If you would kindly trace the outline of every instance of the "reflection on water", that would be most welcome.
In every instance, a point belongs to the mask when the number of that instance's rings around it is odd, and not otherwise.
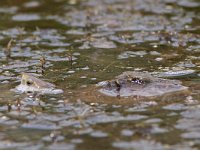
[[[199,76],[199,62],[200,34],[199,13],[200,4],[198,0],[86,0],[50,0],[46,1],[32,0],[5,0],[0,2],[0,101],[0,149],[7,149],[54,149],[153,149],[199,149],[200,145],[199,96],[200,83]],[[181,80],[184,86],[189,87],[189,92],[177,96],[170,96],[163,99],[154,99],[140,101],[134,100],[126,105],[121,105],[123,100],[115,97],[107,98],[96,95],[94,85],[101,81],[110,80],[125,71],[147,71],[161,77]],[[20,83],[20,72],[43,74],[43,79],[56,85],[59,89],[63,89],[64,93],[60,95],[44,95],[18,94],[10,90]],[[40,57],[45,57],[45,66],[41,67]],[[83,96],[85,91],[88,96]],[[127,103],[125,98],[122,103]]]

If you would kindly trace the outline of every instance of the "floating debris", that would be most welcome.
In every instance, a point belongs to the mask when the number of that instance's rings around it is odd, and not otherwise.
[[[197,71],[193,70],[182,70],[174,71],[176,70],[172,71],[169,71],[161,73],[159,73],[158,77],[179,77],[186,76],[195,75],[193,74]]]

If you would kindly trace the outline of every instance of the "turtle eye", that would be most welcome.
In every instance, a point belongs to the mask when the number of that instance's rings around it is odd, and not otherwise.
[[[25,83],[29,86],[33,84],[33,82],[28,80],[28,81]]]
[[[132,81],[133,83],[138,84],[143,84],[144,82],[142,79],[138,78],[133,78]]]

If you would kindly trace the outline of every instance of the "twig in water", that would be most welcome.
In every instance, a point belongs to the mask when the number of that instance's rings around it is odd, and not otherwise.
[[[42,74],[44,74],[45,68],[46,60],[44,56],[41,56],[40,58],[41,70]]]
[[[14,42],[16,41],[12,39],[8,42],[6,49],[4,51],[5,56],[6,54],[6,58],[11,58],[11,49],[13,45],[13,41]]]
[[[72,68],[73,63],[72,54],[72,50],[70,48],[68,55],[67,53],[68,60],[69,58],[70,68]]]

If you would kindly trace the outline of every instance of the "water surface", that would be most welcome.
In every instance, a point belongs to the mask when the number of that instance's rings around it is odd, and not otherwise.
[[[200,65],[200,4],[198,0],[86,0],[40,0],[5,0],[0,2],[0,105],[0,149],[71,149],[91,150],[108,149],[153,149],[183,149],[187,150],[200,148],[200,123],[199,119],[200,109],[199,99],[200,79],[199,69]],[[163,99],[140,101],[134,101],[130,104],[125,106],[118,103],[97,103],[95,99],[89,102],[81,96],[83,91],[87,91],[92,95],[91,87],[101,81],[111,79],[125,71],[135,71],[147,71],[153,74],[182,81],[184,86],[189,87],[190,92],[182,97],[173,96]],[[44,74],[40,77],[54,84],[59,88],[64,90],[64,94],[56,95],[46,95],[35,97],[15,93],[10,90],[20,83],[20,73],[25,72],[42,74],[40,57],[45,56],[46,62],[44,69]],[[11,58],[6,58],[5,51],[11,50]],[[8,44],[12,38],[14,40],[9,47]]]

